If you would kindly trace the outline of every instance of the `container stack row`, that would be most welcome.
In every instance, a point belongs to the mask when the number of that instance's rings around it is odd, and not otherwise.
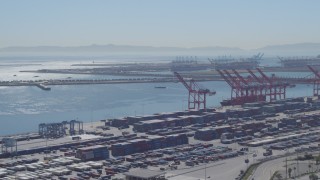
[[[158,129],[161,129],[171,127],[182,127],[191,125],[196,124],[200,124],[207,123],[220,120],[224,118],[225,118],[225,113],[215,113],[211,112],[213,113],[207,113],[203,115],[196,115],[180,116],[173,118],[168,118],[163,120],[159,119],[150,120],[137,123],[133,124],[134,129],[139,132],[146,132]]]
[[[172,147],[184,144],[188,144],[188,137],[184,134],[178,134],[176,135],[172,135],[164,137],[161,136],[155,137],[148,139],[137,139],[129,141],[128,142],[115,144],[111,146],[111,152],[113,156],[123,156],[132,154],[137,153],[146,152],[144,151],[159,149],[163,148]]]
[[[169,118],[175,118],[181,116],[187,116],[200,115],[205,112],[203,111],[205,110],[194,110],[190,111],[182,111],[166,113],[158,113],[153,115],[139,116],[131,116],[122,118],[112,119],[105,123],[108,125],[115,127],[119,127],[126,126],[145,121],[153,120],[157,120],[159,119],[163,120]],[[207,112],[213,112],[216,110],[214,109],[210,109],[210,108],[205,111]]]
[[[109,157],[109,151],[107,147],[108,146],[97,145],[95,146],[91,146],[82,148],[78,148],[76,153],[76,157],[84,161],[93,160],[108,159]]]
[[[228,133],[234,137],[238,137],[251,136],[255,133],[260,131],[265,128],[268,128],[269,125],[268,125],[263,122],[245,122],[247,123],[242,123],[237,126],[238,127],[226,125],[224,126],[219,126],[211,128],[206,128],[200,129],[195,132],[194,138],[198,140],[207,141],[208,141],[221,138],[222,133],[223,134]]]

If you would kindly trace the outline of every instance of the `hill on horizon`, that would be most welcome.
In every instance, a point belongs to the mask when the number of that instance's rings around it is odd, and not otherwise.
[[[17,52],[32,53],[86,53],[86,52],[91,53],[150,53],[178,54],[176,55],[183,54],[193,53],[200,54],[215,54],[219,55],[226,54],[232,54],[239,55],[250,54],[259,52],[263,52],[267,55],[275,55],[298,56],[315,56],[320,54],[320,43],[298,43],[296,44],[274,45],[265,46],[261,48],[246,50],[236,47],[224,47],[220,46],[204,47],[194,47],[190,48],[176,47],[165,47],[143,46],[121,45],[115,45],[111,44],[105,45],[94,45],[96,44],[85,46],[68,46],[70,47],[62,46],[29,46],[31,47],[23,46],[14,46],[10,47],[0,48],[0,53],[13,53]]]

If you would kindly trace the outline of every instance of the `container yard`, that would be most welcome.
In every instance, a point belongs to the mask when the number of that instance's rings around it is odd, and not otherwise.
[[[320,55],[319,55],[315,57],[278,57],[280,61],[281,66],[285,68],[288,67],[290,68],[295,67],[302,67],[308,65],[319,65],[320,59]]]
[[[0,180],[290,180],[320,180],[320,38],[319,34],[320,0],[307,3],[300,1],[265,1],[257,3],[253,1],[189,1],[184,3],[165,0],[152,3],[146,0],[135,3],[129,0],[121,1],[94,1],[60,0],[49,3],[37,0],[33,3],[5,0],[1,2],[0,63]]]
[[[284,155],[287,150],[298,153],[318,150],[320,127],[320,123],[316,120],[320,119],[320,104],[317,97],[302,97],[277,100],[272,102],[260,102],[246,103],[241,106],[231,106],[165,113],[160,113],[151,115],[122,117],[96,122],[94,126],[89,128],[78,121],[65,122],[61,124],[39,124],[41,134],[36,133],[32,134],[6,137],[1,139],[0,174],[1,179],[97,179],[128,179],[153,177],[161,179],[202,178],[202,171],[205,165],[208,169],[208,176],[215,177],[226,177],[219,169],[225,167],[227,173],[231,164],[238,163],[237,171],[229,172],[228,177],[233,179],[241,176],[240,171],[245,170],[248,164],[258,161],[264,161],[266,157]],[[53,133],[56,126],[58,131],[58,135]]]

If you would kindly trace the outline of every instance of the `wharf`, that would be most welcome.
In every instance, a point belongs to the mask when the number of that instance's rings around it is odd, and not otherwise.
[[[0,86],[36,86],[44,90],[49,90],[49,87],[46,86],[55,85],[78,85],[99,84],[114,84],[135,83],[155,83],[172,82],[176,82],[178,81],[174,78],[132,78],[128,79],[87,79],[59,80],[60,79],[52,80],[38,80],[32,81],[34,80],[24,81],[0,81]],[[221,81],[223,80],[219,77],[213,77],[209,78],[204,78],[197,80],[200,81]]]
[[[35,86],[41,89],[46,91],[50,91],[51,89],[51,87],[46,86],[49,84],[45,83],[48,81],[39,82],[41,81],[0,81],[0,86]]]
[[[69,80],[71,79],[63,80],[59,79],[51,80],[44,80],[12,81],[0,81],[0,86],[36,86],[44,90],[50,90],[51,88],[46,86],[59,85],[78,85],[101,84],[116,84],[139,83],[159,83],[174,82],[178,82],[176,78],[141,78],[119,79],[75,79]],[[282,81],[291,83],[296,84],[308,84],[313,83],[315,79],[313,78],[299,78],[283,77],[279,77]],[[224,81],[221,77],[215,76],[198,76],[193,78],[197,81]]]

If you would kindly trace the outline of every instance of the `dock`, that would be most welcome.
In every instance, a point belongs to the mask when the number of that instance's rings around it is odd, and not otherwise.
[[[139,78],[117,79],[61,79],[39,80],[30,80],[22,81],[24,80],[14,81],[0,81],[0,86],[35,86],[43,90],[49,91],[51,88],[47,86],[64,85],[78,85],[101,84],[116,84],[139,83],[158,83],[177,82],[179,81],[175,78],[171,77],[163,77],[159,78]],[[300,78],[284,77],[280,77],[277,79],[281,79],[286,82],[297,84],[309,84],[314,81],[314,78]],[[194,80],[202,82],[207,81],[223,81],[222,77],[216,76],[196,76],[192,77]]]
[[[100,84],[116,84],[137,83],[157,83],[174,82],[178,82],[177,79],[173,78],[131,78],[129,79],[66,79],[60,80],[62,79],[50,80],[39,80],[17,81],[0,81],[0,86],[36,86],[44,90],[50,90],[51,88],[47,86],[60,85],[79,85]],[[213,77],[211,78],[204,78],[198,79],[201,81],[208,81],[223,80],[220,78]]]

